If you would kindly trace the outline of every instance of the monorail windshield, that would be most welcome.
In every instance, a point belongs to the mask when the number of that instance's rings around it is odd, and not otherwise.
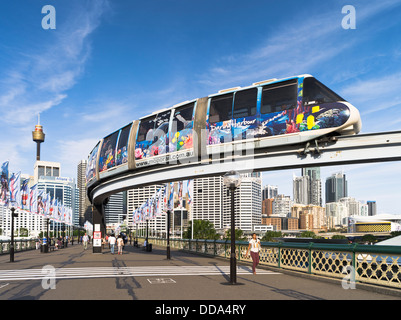
[[[341,101],[347,101],[328,88],[316,79],[312,77],[308,77],[304,79],[303,92],[303,99],[304,105],[321,104],[325,103],[329,103]]]

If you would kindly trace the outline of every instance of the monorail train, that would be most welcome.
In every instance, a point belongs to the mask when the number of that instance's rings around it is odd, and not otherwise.
[[[272,79],[255,83],[245,88],[237,87],[220,91],[216,94],[186,102],[156,112],[133,122],[100,140],[89,155],[86,175],[87,189],[101,180],[124,171],[140,170],[150,166],[165,165],[174,161],[197,157],[201,154],[210,156],[230,150],[246,149],[250,146],[255,149],[272,147],[287,144],[297,144],[329,135],[340,135],[357,134],[361,128],[360,112],[348,102],[310,75],[301,75],[283,79]]]

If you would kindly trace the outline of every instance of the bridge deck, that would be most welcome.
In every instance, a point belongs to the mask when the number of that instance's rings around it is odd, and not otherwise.
[[[249,265],[238,264],[237,281],[243,285],[233,286],[223,285],[229,281],[229,261],[186,253],[172,249],[172,260],[166,260],[166,250],[155,246],[152,252],[146,252],[139,248],[127,245],[123,255],[111,254],[109,249],[105,249],[103,254],[93,254],[90,246],[85,252],[81,245],[76,245],[46,254],[35,251],[16,253],[14,263],[10,263],[8,255],[0,256],[0,300],[13,299],[58,300],[70,299],[75,300],[97,300],[101,299],[132,300],[299,300],[340,300],[369,299],[382,300],[400,299],[400,296],[387,295],[365,290],[359,288],[344,290],[340,283],[329,283],[317,280],[302,278],[294,275],[262,269],[258,270],[257,275],[253,275]],[[55,267],[56,289],[44,289],[42,285],[42,269],[45,265]]]

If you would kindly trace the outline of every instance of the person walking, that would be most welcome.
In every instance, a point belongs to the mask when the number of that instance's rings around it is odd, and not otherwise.
[[[255,276],[256,272],[256,268],[259,263],[259,252],[261,247],[260,245],[260,241],[261,240],[257,239],[256,233],[254,233],[252,234],[252,238],[249,242],[249,245],[246,254],[247,258],[248,256],[249,251],[251,252],[251,256],[253,263],[252,267],[252,271]]]
[[[117,240],[118,254],[121,254],[122,256],[122,250],[124,245],[124,241],[121,235],[120,234]]]
[[[87,234],[85,232],[85,234],[82,238],[84,249],[85,251],[87,248],[89,239]]]
[[[111,253],[114,254],[114,248],[116,243],[116,239],[113,233],[108,239],[108,240],[110,247]]]

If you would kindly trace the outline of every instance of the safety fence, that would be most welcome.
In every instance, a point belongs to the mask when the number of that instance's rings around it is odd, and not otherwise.
[[[373,284],[401,289],[401,246],[386,246],[351,244],[294,243],[274,242],[261,242],[261,249],[259,255],[261,265],[293,270],[304,273],[342,279],[346,278],[350,281]],[[170,247],[200,254],[230,258],[231,249],[229,240],[208,240],[170,239]],[[243,261],[252,262],[250,256],[246,256],[249,242],[236,241],[236,255],[237,261]],[[161,246],[167,246],[167,239],[149,238],[149,243]]]
[[[18,252],[36,249],[36,243],[39,241],[35,239],[17,239],[19,240],[14,240],[14,252]],[[9,253],[10,252],[11,240],[0,240],[0,255]]]

